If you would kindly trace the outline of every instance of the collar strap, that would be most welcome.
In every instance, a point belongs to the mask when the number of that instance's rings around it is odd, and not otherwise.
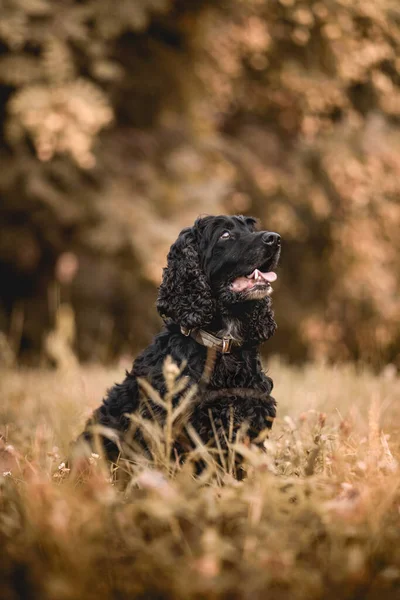
[[[218,351],[224,354],[226,353],[230,353],[233,345],[241,346],[230,337],[224,337],[220,338],[202,329],[189,329],[182,326],[180,328],[182,334],[186,336],[186,337],[191,336],[194,340],[200,344],[209,348],[213,348]]]

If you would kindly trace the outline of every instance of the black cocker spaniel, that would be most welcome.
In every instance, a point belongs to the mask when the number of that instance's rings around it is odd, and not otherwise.
[[[276,326],[271,308],[271,285],[276,279],[275,269],[280,255],[280,235],[267,231],[257,231],[255,218],[240,216],[206,216],[197,220],[193,226],[183,230],[170,250],[157,301],[157,308],[166,326],[137,358],[123,382],[110,389],[102,405],[95,411],[81,437],[92,442],[91,426],[98,424],[115,430],[118,440],[107,437],[101,438],[107,457],[113,461],[126,446],[131,420],[128,415],[137,412],[145,418],[164,420],[166,411],[156,403],[140,384],[140,379],[145,378],[162,398],[167,391],[163,370],[166,357],[170,356],[177,365],[183,366],[181,376],[187,386],[197,384],[197,392],[192,398],[187,419],[204,444],[214,445],[217,437],[219,447],[226,447],[226,441],[235,437],[236,432],[245,425],[249,440],[257,438],[262,431],[271,427],[275,416],[276,404],[271,394],[273,382],[262,370],[258,346],[273,335]],[[187,445],[176,442],[175,453],[184,454]],[[180,400],[178,393],[173,401],[176,405]]]

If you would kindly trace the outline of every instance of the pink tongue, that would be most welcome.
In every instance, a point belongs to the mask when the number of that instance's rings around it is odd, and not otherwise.
[[[258,277],[262,277],[265,281],[272,283],[273,282],[277,279],[277,276],[275,272],[271,272],[263,273],[257,269],[252,273],[251,278],[257,278],[258,273]]]
[[[238,277],[232,282],[231,286],[233,290],[238,292],[253,287],[255,281],[259,280],[263,280],[270,283],[274,282],[277,278],[276,272],[270,272],[264,273],[256,269],[249,276],[245,277]]]

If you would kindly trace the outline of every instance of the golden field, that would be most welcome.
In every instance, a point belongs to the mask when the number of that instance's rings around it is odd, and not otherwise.
[[[114,598],[205,598],[284,599],[400,597],[400,485],[398,428],[400,381],[389,367],[378,377],[361,368],[314,365],[295,369],[273,360],[269,366],[279,404],[278,415],[264,453],[242,444],[231,450],[245,455],[247,475],[243,481],[236,481],[227,470],[211,466],[196,480],[189,466],[177,466],[155,459],[154,464],[139,459],[131,468],[127,487],[120,487],[97,455],[91,456],[89,470],[68,471],[62,464],[68,448],[108,386],[122,378],[126,363],[112,369],[97,367],[73,367],[59,371],[5,370],[1,372],[0,533],[0,599],[5,600],[24,598],[63,600]],[[161,454],[166,442],[160,429],[158,444]]]

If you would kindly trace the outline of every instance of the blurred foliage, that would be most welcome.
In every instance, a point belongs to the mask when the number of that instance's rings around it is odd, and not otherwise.
[[[400,135],[400,8],[396,0],[282,0],[270,3],[259,0],[192,1],[120,0],[118,8],[107,0],[88,1],[2,0],[0,27],[0,115],[2,126],[0,189],[0,264],[1,290],[0,327],[9,335],[13,346],[37,357],[44,330],[52,328],[60,298],[74,305],[77,323],[76,341],[81,358],[102,359],[143,345],[157,326],[154,307],[155,291],[168,247],[179,231],[201,213],[240,212],[258,215],[265,227],[279,231],[284,239],[282,265],[275,303],[279,330],[269,347],[296,360],[307,358],[354,359],[398,363],[400,347],[399,316]],[[60,279],[58,266],[67,252],[76,257],[79,267],[74,278]]]

